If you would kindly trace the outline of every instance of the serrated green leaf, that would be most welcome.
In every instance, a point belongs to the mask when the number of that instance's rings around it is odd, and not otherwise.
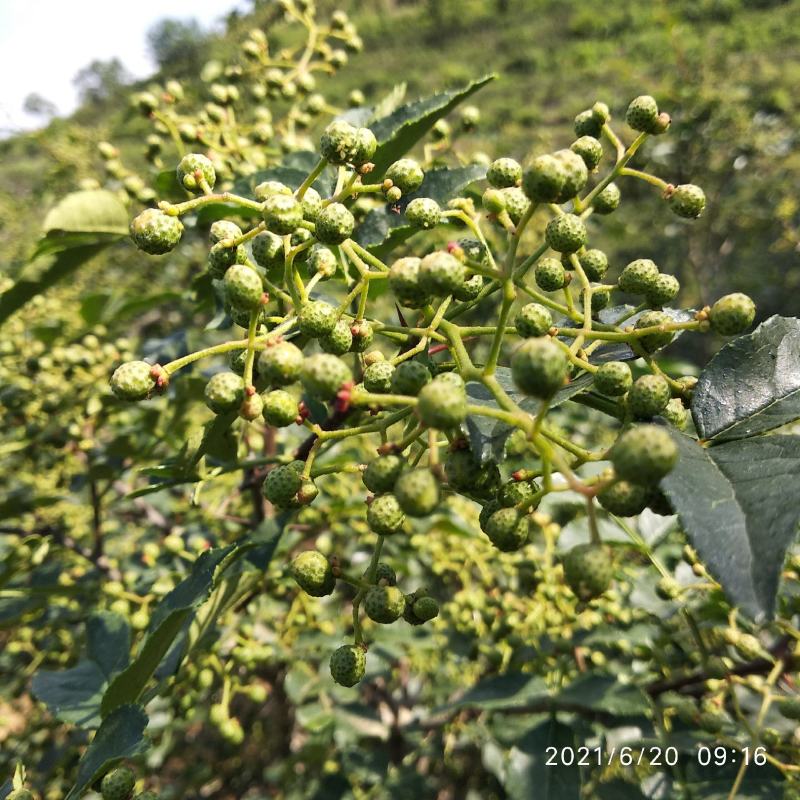
[[[63,198],[46,216],[43,225],[43,232],[50,235],[59,232],[80,233],[102,233],[123,236],[127,235],[129,222],[127,209],[115,194],[105,190],[86,190],[72,193]]]
[[[713,576],[719,581],[729,599],[754,618],[770,616],[774,609],[780,572],[787,550],[796,537],[800,511],[800,498],[786,488],[795,484],[800,473],[800,437],[774,435],[734,441],[711,447],[702,447],[692,438],[670,429],[671,434],[679,449],[679,460],[674,470],[662,481],[661,486],[679,517],[688,538]]]
[[[373,161],[375,165],[374,176],[382,176],[388,166],[396,160],[409,152],[414,146],[433,126],[438,120],[445,116],[464,100],[494,79],[495,75],[489,75],[474,81],[461,89],[448,91],[415,101],[401,106],[385,117],[371,122],[370,126],[379,143]]]
[[[122,759],[132,757],[142,752],[144,741],[144,732],[148,723],[148,717],[139,705],[123,705],[113,711],[103,722],[78,764],[76,782],[64,800],[74,800],[82,795],[94,781],[100,777],[112,766]]]
[[[748,335],[739,337],[725,345],[712,359],[700,375],[692,400],[692,413],[699,435],[706,440],[725,441],[750,437],[784,425],[800,418],[800,319],[773,316]]]

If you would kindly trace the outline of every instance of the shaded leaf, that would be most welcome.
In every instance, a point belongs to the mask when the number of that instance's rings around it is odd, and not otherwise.
[[[100,706],[108,679],[95,661],[83,660],[71,669],[57,671],[41,670],[34,675],[32,683],[32,691],[39,700],[45,703],[50,711],[62,721],[82,727],[93,728],[100,724]]]
[[[705,448],[689,437],[670,428],[671,434],[679,449],[680,456],[677,466],[660,484],[676,512],[689,539],[710,571],[720,583],[729,599],[753,617],[770,616],[774,609],[780,571],[788,548],[795,539],[800,512],[800,500],[795,493],[788,493],[786,488],[796,483],[800,468],[800,437],[776,435],[736,441]]]
[[[781,426],[800,418],[800,319],[773,316],[748,335],[737,338],[725,345],[712,359],[700,375],[692,401],[692,414],[700,437],[709,440],[724,441],[749,437]]]
[[[144,743],[144,734],[148,721],[147,715],[139,705],[123,705],[116,709],[105,719],[79,762],[75,784],[64,800],[73,800],[77,798],[112,766],[121,759],[133,757],[142,751]]]
[[[108,678],[126,667],[129,659],[131,634],[128,622],[122,615],[107,611],[100,611],[91,615],[87,622],[87,640],[89,657],[96,662],[103,673]]]
[[[46,216],[43,225],[43,232],[48,236],[64,233],[102,233],[123,236],[127,236],[129,223],[127,209],[114,193],[104,190],[86,190],[72,193],[63,198]]]
[[[470,83],[461,89],[448,91],[402,105],[387,116],[371,122],[370,126],[379,143],[373,161],[375,165],[374,176],[382,176],[388,166],[396,160],[409,152],[414,146],[433,126],[438,120],[445,116],[459,104],[493,79],[494,75],[488,75]]]

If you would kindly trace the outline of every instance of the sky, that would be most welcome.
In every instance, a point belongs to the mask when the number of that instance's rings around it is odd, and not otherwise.
[[[37,127],[42,121],[22,111],[24,99],[34,91],[55,104],[60,114],[69,114],[77,106],[77,96],[72,81],[78,71],[95,59],[107,60],[117,56],[134,77],[143,78],[154,72],[154,65],[147,52],[146,32],[156,22],[165,17],[184,19],[194,18],[207,30],[234,8],[246,9],[249,5],[245,0],[0,0],[0,135],[7,135],[15,130]]]

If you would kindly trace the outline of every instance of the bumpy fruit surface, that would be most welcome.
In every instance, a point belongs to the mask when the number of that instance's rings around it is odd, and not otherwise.
[[[594,376],[594,384],[596,389],[603,394],[614,397],[623,395],[628,391],[633,382],[631,371],[629,366],[624,362],[615,361],[605,363],[600,366]]]
[[[352,235],[355,225],[355,221],[351,212],[343,205],[339,203],[331,203],[317,215],[315,226],[315,235],[320,243],[328,245],[339,245]]]
[[[110,385],[114,394],[122,400],[135,401],[147,398],[156,386],[156,382],[152,374],[152,366],[144,361],[131,361],[123,364],[116,368],[110,379]]]
[[[303,352],[295,345],[287,341],[278,341],[267,345],[258,358],[258,365],[259,373],[271,384],[277,386],[283,386],[294,382],[299,379],[304,362]]]
[[[519,336],[526,338],[543,336],[549,331],[552,326],[552,315],[546,307],[536,303],[529,303],[521,308],[514,320],[514,325]]]
[[[422,388],[418,396],[417,413],[423,423],[430,427],[447,430],[458,426],[466,419],[467,409],[467,399],[464,390],[438,378],[436,378]]]
[[[525,393],[541,399],[548,399],[564,384],[569,368],[568,358],[557,345],[548,338],[535,338],[524,341],[513,354],[511,360],[511,373],[515,384]]]
[[[482,528],[492,543],[500,550],[504,552],[510,552],[518,550],[527,542],[529,533],[528,518],[514,508],[500,508],[490,515]]]
[[[339,319],[332,330],[319,338],[320,347],[326,352],[336,355],[342,355],[350,351],[353,343],[353,337],[350,324],[347,320]]]
[[[208,184],[209,188],[213,188],[216,181],[216,176],[214,167],[211,161],[205,156],[201,154],[188,154],[181,159],[178,165],[176,173],[179,183],[189,191],[196,192],[200,187],[201,182],[198,178],[198,176]]]
[[[335,650],[331,656],[329,665],[332,678],[337,684],[349,688],[354,686],[364,677],[366,665],[366,653],[362,646],[355,645],[344,645]]]
[[[146,209],[134,218],[130,225],[130,235],[136,246],[146,253],[154,255],[164,254],[172,250],[180,241],[184,228],[183,224],[178,217],[169,215],[157,209]]]
[[[651,494],[649,488],[627,481],[619,480],[598,492],[597,498],[601,506],[612,514],[625,517],[638,515],[647,507]]]
[[[440,496],[439,484],[431,472],[426,469],[416,469],[402,474],[395,483],[394,492],[400,506],[405,513],[412,517],[419,517],[426,516],[433,512],[439,504]]]
[[[457,491],[472,491],[477,483],[481,474],[481,465],[469,448],[461,448],[449,453],[445,459],[444,464],[445,475],[450,486]]]
[[[489,183],[494,187],[499,189],[516,186],[520,184],[522,179],[522,167],[517,161],[511,158],[504,157],[497,159],[491,163],[486,173],[486,177]]]
[[[375,586],[368,590],[364,599],[364,608],[368,617],[375,622],[383,624],[390,624],[400,618],[405,610],[406,600],[402,592],[396,586]]]
[[[602,158],[603,152],[602,143],[596,138],[588,135],[578,138],[569,148],[582,158],[588,170],[594,170],[597,166]]]
[[[337,268],[337,259],[335,253],[329,249],[319,245],[315,245],[311,250],[308,260],[308,268],[311,274],[319,273],[324,281],[335,275]]]
[[[594,199],[592,206],[597,214],[603,215],[607,215],[614,212],[619,206],[621,199],[621,193],[617,185],[612,182],[601,191]]]
[[[499,191],[503,198],[505,209],[512,221],[515,225],[519,223],[529,207],[530,203],[527,197],[521,188],[515,187],[510,187]]]
[[[421,390],[431,379],[431,374],[427,367],[423,364],[417,361],[408,360],[400,363],[395,369],[391,379],[391,392],[395,394],[413,396],[417,396]]]
[[[727,336],[737,335],[747,330],[752,324],[755,317],[755,305],[750,297],[742,293],[734,293],[725,296],[716,301],[709,312],[709,321],[713,330],[718,333]]]
[[[534,494],[539,491],[540,487],[535,481],[525,480],[518,480],[512,479],[503,485],[497,495],[498,502],[501,506],[506,508],[515,506],[525,501],[530,501]]]
[[[395,570],[389,565],[384,562],[379,562],[376,566],[374,580],[376,584],[381,584],[390,586],[394,586],[397,582],[397,578]]]
[[[370,462],[362,475],[363,484],[371,491],[377,493],[388,492],[392,490],[396,481],[403,469],[404,461],[398,455],[388,454],[379,457]]]
[[[130,768],[124,766],[113,769],[104,776],[101,783],[101,792],[103,800],[128,800],[133,792],[135,781],[135,776],[133,772]]]
[[[427,302],[427,293],[423,292],[420,285],[419,272],[421,259],[414,257],[404,257],[395,261],[390,268],[389,277],[389,286],[395,297],[400,304],[411,308],[419,308]]]
[[[379,361],[370,365],[365,369],[363,377],[364,388],[369,392],[381,394],[390,392],[391,384],[395,368],[389,361]]]
[[[204,398],[209,409],[215,413],[219,414],[238,409],[244,398],[244,383],[242,377],[233,372],[218,372],[211,377],[205,387]]]
[[[462,286],[466,277],[466,269],[463,263],[447,252],[437,251],[426,255],[419,264],[419,280],[422,291],[430,295],[441,296],[451,294]]]
[[[566,168],[562,161],[553,155],[547,154],[534,159],[530,167],[523,175],[522,187],[528,198],[536,202],[555,202],[561,194],[567,179]]]
[[[605,253],[598,249],[590,249],[583,253],[579,257],[579,262],[587,277],[591,281],[601,281],[604,277],[608,269],[608,259]]]
[[[305,361],[300,375],[300,379],[303,386],[311,395],[321,400],[326,401],[333,399],[343,385],[352,381],[352,375],[346,364],[337,357],[326,353],[311,355]]]
[[[564,167],[565,171],[565,180],[556,202],[564,202],[576,196],[586,184],[588,179],[588,171],[585,162],[581,156],[569,149],[563,149],[554,153],[554,157],[560,160]]]
[[[640,336],[638,340],[642,348],[648,352],[651,353],[666,346],[671,343],[674,337],[674,333],[669,331],[658,331],[642,336]],[[661,311],[648,311],[641,315],[635,323],[634,328],[638,330],[652,327],[663,326],[671,323],[672,319],[669,315]]]
[[[346,121],[340,120],[335,120],[327,126],[320,139],[320,151],[323,157],[331,163],[337,165],[342,165],[348,162],[355,146],[356,129]]]
[[[225,299],[232,307],[244,310],[252,310],[257,308],[262,304],[263,290],[263,285],[260,277],[256,271],[250,267],[239,264],[234,264],[225,273],[223,283]]]
[[[551,258],[544,258],[540,260],[535,269],[534,275],[537,285],[544,291],[550,292],[559,290],[565,287],[569,281],[564,267],[557,259]]]
[[[680,283],[674,276],[661,273],[645,292],[645,297],[648,304],[652,307],[661,307],[673,300],[678,294],[680,290]]]
[[[612,449],[610,455],[616,474],[622,479],[648,486],[656,483],[673,469],[678,459],[677,447],[665,429],[654,425],[638,425],[623,432]]]
[[[588,544],[574,546],[565,556],[563,564],[564,568],[565,581],[574,594],[583,601],[588,601],[602,595],[608,588],[613,578],[613,563],[606,549],[602,545]]]
[[[298,413],[298,404],[296,398],[290,393],[279,389],[262,394],[262,414],[266,422],[275,427],[287,427],[296,421]]]
[[[290,234],[303,223],[303,205],[292,196],[280,194],[272,194],[265,200],[262,211],[264,220],[269,231],[278,235],[285,235]]]
[[[315,597],[321,597],[331,594],[335,587],[335,578],[329,561],[321,552],[313,550],[307,550],[296,556],[291,565],[291,574],[300,587],[308,594]]]
[[[414,198],[406,207],[405,214],[409,224],[415,227],[423,230],[427,230],[431,229],[437,225],[441,218],[441,209],[438,203],[434,200],[430,198]]]
[[[648,94],[634,98],[630,103],[626,112],[626,122],[633,129],[641,132],[652,133],[656,129],[659,112],[656,100]]]
[[[651,419],[662,412],[665,408],[671,397],[670,387],[665,378],[659,375],[648,374],[640,377],[636,380],[628,393],[627,404],[633,416],[639,419]]]
[[[385,174],[385,178],[391,180],[394,186],[398,187],[401,191],[403,195],[411,193],[415,191],[422,185],[424,178],[424,173],[418,162],[412,159],[400,159],[389,166]]]
[[[380,536],[390,536],[400,531],[405,520],[405,515],[395,495],[387,493],[374,497],[367,510],[367,521],[371,529]]]
[[[698,186],[691,184],[678,185],[669,195],[668,202],[671,210],[678,216],[691,219],[699,217],[702,213],[706,204],[706,198],[702,189]]]
[[[350,162],[356,166],[360,166],[370,161],[374,155],[377,149],[377,141],[375,136],[370,129],[363,127],[358,127],[356,131],[350,155]]]
[[[644,294],[650,289],[654,287],[659,275],[659,271],[657,266],[651,259],[638,259],[625,266],[618,281],[619,288],[623,291],[635,294]]]
[[[317,190],[312,187],[308,187],[305,192],[301,200],[304,218],[310,221],[315,221],[323,207],[323,203],[322,198]]]
[[[586,227],[580,217],[572,214],[563,214],[552,219],[546,226],[545,237],[548,245],[556,251],[564,253],[574,253],[586,244],[587,237]]]
[[[297,494],[303,485],[302,474],[302,462],[294,462],[291,464],[278,466],[268,472],[262,487],[262,493],[267,499],[279,508],[291,508],[295,503]]]
[[[242,235],[242,229],[235,223],[228,220],[217,220],[210,226],[209,233],[209,238],[212,244],[218,243],[225,240],[234,239]]]
[[[258,264],[266,269],[270,269],[284,264],[284,244],[283,239],[275,234],[268,231],[265,231],[260,233],[251,240],[251,250],[253,257]]]
[[[308,302],[302,307],[298,316],[298,327],[304,335],[314,338],[329,334],[334,328],[337,322],[337,311],[332,305],[322,300]]]

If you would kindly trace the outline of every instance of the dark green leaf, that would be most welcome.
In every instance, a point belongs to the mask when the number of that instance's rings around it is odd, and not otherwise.
[[[100,723],[100,705],[107,682],[106,676],[95,661],[83,660],[71,669],[56,671],[41,670],[33,676],[32,691],[38,699],[46,704],[51,713],[65,722],[88,728],[97,727]]]
[[[237,181],[234,185],[233,192],[251,197],[257,185],[268,180],[281,182],[293,189],[297,189],[305,180],[317,164],[320,156],[310,151],[303,151],[288,155],[282,164],[258,171]],[[315,181],[313,185],[315,189],[325,196],[332,194],[336,181],[336,170],[328,166]]]
[[[104,675],[108,678],[125,668],[129,662],[130,644],[130,628],[126,619],[118,613],[102,611],[93,614],[87,621],[87,638],[88,654],[91,659],[97,663]]]
[[[167,169],[159,172],[155,180],[155,188],[159,198],[163,200],[176,201],[186,200],[187,192],[180,184],[177,177],[177,173],[175,169]]]
[[[671,433],[679,449],[680,456],[676,469],[662,481],[662,487],[677,513],[690,541],[732,602],[754,617],[769,616],[773,613],[780,572],[787,550],[795,538],[800,517],[800,498],[787,489],[795,484],[800,473],[800,437],[775,435],[735,441],[711,447],[702,447],[694,440],[671,429]]]
[[[375,166],[375,176],[382,176],[386,169],[390,164],[410,151],[414,146],[433,126],[438,120],[445,116],[459,104],[493,79],[494,75],[489,75],[474,81],[461,89],[448,91],[412,102],[399,107],[386,117],[371,122],[370,126],[379,143],[377,151],[373,159]]]
[[[420,188],[415,192],[405,197],[395,206],[386,205],[370,211],[357,229],[356,238],[363,247],[368,247],[381,258],[415,233],[416,229],[407,224],[403,211],[408,203],[416,197],[429,197],[435,200],[441,205],[462,192],[470,183],[485,178],[486,166],[471,165],[463,167],[434,169],[428,172]]]
[[[502,675],[489,677],[480,681],[457,700],[435,711],[472,707],[484,709],[505,709],[525,706],[547,700],[549,696],[547,685],[543,678],[525,673],[509,673]]]
[[[599,712],[603,712],[617,716],[634,716],[647,713],[650,706],[643,692],[636,685],[619,683],[613,676],[593,674],[588,674],[580,676],[552,698],[557,707],[582,709]]]
[[[76,782],[64,800],[74,800],[80,797],[94,781],[100,777],[112,766],[121,759],[133,757],[142,751],[144,742],[144,734],[148,721],[147,715],[139,705],[123,705],[116,709],[105,719],[79,762]]]
[[[748,335],[740,337],[726,344],[714,357],[701,374],[692,401],[692,414],[699,434],[703,439],[721,441],[745,438],[779,427],[800,418],[800,319],[773,316]]]
[[[13,789],[13,782],[10,778],[0,785],[0,800],[4,800],[10,793]]]

